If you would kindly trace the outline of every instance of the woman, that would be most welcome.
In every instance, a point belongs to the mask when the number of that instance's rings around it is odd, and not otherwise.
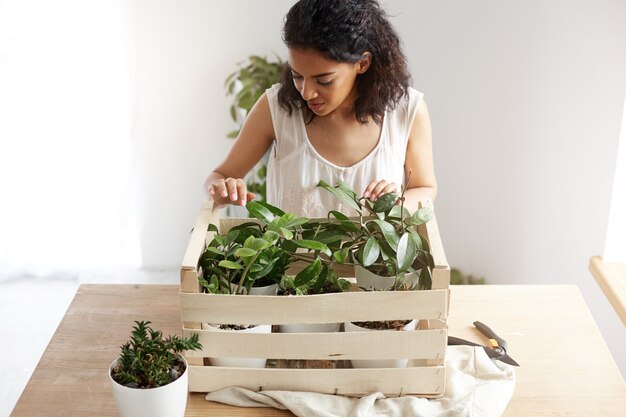
[[[267,201],[285,211],[308,217],[325,217],[329,210],[339,210],[351,216],[355,213],[317,185],[321,179],[332,185],[342,181],[372,200],[387,192],[398,191],[408,177],[404,205],[412,211],[416,210],[420,200],[434,199],[437,191],[433,165],[430,122],[426,105],[420,93],[409,86],[410,77],[397,34],[376,0],[301,0],[290,9],[285,19],[283,39],[288,48],[288,63],[284,71],[282,83],[269,88],[250,111],[235,142],[226,158],[207,178],[205,186],[217,205],[234,204],[244,205],[255,196],[248,192],[243,178],[271,147],[267,176]]]

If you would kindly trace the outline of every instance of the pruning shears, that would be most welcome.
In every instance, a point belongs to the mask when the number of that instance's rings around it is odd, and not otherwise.
[[[507,347],[507,342],[496,334],[495,332],[486,325],[476,320],[473,324],[479,331],[489,339],[489,346],[485,346],[463,339],[451,336],[448,336],[448,345],[465,345],[483,347],[483,348],[489,357],[514,366],[519,366],[519,364],[508,355],[506,351]]]

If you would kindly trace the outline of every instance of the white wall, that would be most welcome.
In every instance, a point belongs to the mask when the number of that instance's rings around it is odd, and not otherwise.
[[[440,190],[436,208],[450,263],[468,273],[486,277],[489,283],[578,284],[621,370],[626,375],[626,332],[586,268],[589,257],[603,252],[626,80],[626,2],[618,0],[446,1],[383,1],[404,41],[416,87],[424,92],[431,114],[434,132],[436,168]],[[233,127],[228,114],[229,101],[224,95],[223,80],[247,54],[285,53],[280,38],[281,20],[293,1],[137,1],[138,30],[136,156],[140,176],[143,258],[145,267],[174,269],[180,261],[201,197],[201,183],[208,172],[223,158],[231,142],[223,137]]]

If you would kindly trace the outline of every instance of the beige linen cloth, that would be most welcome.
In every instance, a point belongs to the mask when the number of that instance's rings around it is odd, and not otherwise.
[[[308,392],[270,391],[257,392],[237,387],[227,388],[207,394],[205,399],[241,407],[273,407],[279,409],[288,409],[298,417],[367,417],[371,416],[426,417],[440,416],[445,417],[496,417],[503,413],[512,396],[515,385],[515,375],[512,366],[490,359],[482,348],[466,346],[449,346],[446,354],[447,376],[444,397],[437,399],[427,399],[408,396],[389,398],[378,392],[359,398]]]

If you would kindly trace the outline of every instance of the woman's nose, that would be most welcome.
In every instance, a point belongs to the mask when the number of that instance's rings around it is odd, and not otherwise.
[[[313,99],[318,96],[317,92],[315,91],[314,87],[311,82],[307,82],[303,81],[302,88],[300,92],[304,100],[307,101]]]

